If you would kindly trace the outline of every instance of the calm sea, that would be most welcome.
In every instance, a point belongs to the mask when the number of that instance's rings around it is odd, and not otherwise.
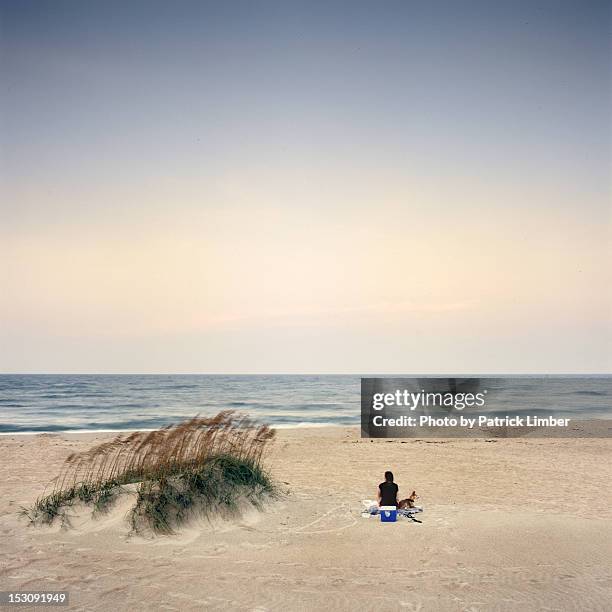
[[[224,409],[233,409],[248,413],[259,420],[277,426],[358,425],[360,421],[360,376],[256,375],[0,375],[0,432],[47,432],[67,430],[110,430],[158,428],[198,414],[204,416],[213,415]],[[523,377],[517,387],[516,378],[510,379],[505,393],[499,395],[507,405],[499,405],[500,411],[519,404],[532,408],[554,407],[555,413],[609,419],[612,402],[612,376],[595,377],[549,377],[543,390],[541,379]],[[503,379],[496,378],[497,386],[506,384]]]
[[[269,424],[289,426],[303,425],[358,424],[360,416],[360,378],[356,376],[297,376],[163,375],[0,375],[0,432],[138,429],[157,428],[198,414],[204,416],[213,415],[224,409],[232,409],[247,413]]]

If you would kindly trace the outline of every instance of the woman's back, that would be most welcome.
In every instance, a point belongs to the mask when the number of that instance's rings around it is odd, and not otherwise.
[[[398,490],[398,485],[391,481],[385,481],[379,485],[380,497],[380,506],[397,506],[398,502],[397,498]]]

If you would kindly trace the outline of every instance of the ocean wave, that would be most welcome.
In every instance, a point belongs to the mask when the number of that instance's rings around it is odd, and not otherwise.
[[[65,430],[65,427],[61,425],[47,424],[38,426],[36,425],[20,425],[0,423],[0,433],[39,433],[56,432]]]

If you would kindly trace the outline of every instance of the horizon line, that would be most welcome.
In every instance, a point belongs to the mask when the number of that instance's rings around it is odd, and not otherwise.
[[[612,372],[496,372],[476,373],[472,372],[456,373],[434,373],[414,372],[410,373],[392,372],[368,372],[364,373],[354,372],[333,372],[329,373],[315,372],[258,372],[254,373],[244,372],[233,373],[229,372],[0,372],[0,376],[246,376],[336,376],[377,377],[385,376],[406,377],[422,376],[429,377],[449,377],[522,376],[542,377],[553,376],[612,376]]]

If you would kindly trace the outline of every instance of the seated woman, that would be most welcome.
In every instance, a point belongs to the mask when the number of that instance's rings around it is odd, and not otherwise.
[[[400,501],[398,501],[398,485],[394,481],[394,477],[392,471],[385,471],[385,481],[379,485],[378,489],[377,498],[379,506],[394,506],[400,509],[413,508],[417,496],[415,492],[413,491],[410,497]]]
[[[397,484],[394,483],[394,477],[392,471],[386,471],[384,475],[385,481],[379,485],[378,489],[377,498],[379,506],[393,506],[397,507],[399,502],[397,498],[399,489]]]

